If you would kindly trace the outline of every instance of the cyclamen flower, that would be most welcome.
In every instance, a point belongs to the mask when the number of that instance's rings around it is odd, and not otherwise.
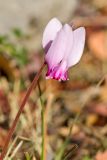
[[[69,68],[78,63],[83,53],[84,46],[85,42],[85,28],[83,27],[81,27],[73,31],[72,27],[68,24],[65,24],[63,27],[60,21],[56,18],[52,18],[54,19],[50,20],[46,27],[44,31],[43,36],[42,44],[45,51],[45,62],[48,66],[48,71],[46,75],[47,80],[48,79],[50,78],[55,79],[60,81],[63,80],[63,81],[68,80],[68,77],[67,72]]]

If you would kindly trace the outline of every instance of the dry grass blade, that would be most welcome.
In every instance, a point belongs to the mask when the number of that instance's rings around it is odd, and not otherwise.
[[[11,160],[13,158],[18,151],[22,145],[23,143],[23,141],[20,141],[16,148],[14,150],[10,158]]]
[[[23,99],[18,111],[14,120],[12,126],[9,131],[7,136],[6,141],[4,145],[3,150],[0,156],[0,160],[3,160],[5,156],[5,155],[7,152],[8,146],[11,138],[15,129],[21,114],[28,99],[30,95],[32,90],[33,90],[34,87],[36,87],[38,81],[43,69],[44,69],[45,65],[45,62],[41,67],[37,75],[36,74],[31,84],[26,93],[25,97]]]
[[[71,157],[77,149],[78,147],[76,144],[65,154],[63,159],[66,160],[70,160]]]
[[[10,146],[4,159],[5,160],[7,160],[9,156],[9,155],[11,152],[18,138],[19,137],[16,137],[13,142]]]

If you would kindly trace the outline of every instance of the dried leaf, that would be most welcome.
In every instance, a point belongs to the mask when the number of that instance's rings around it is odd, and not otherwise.
[[[94,55],[96,57],[101,60],[107,60],[107,32],[105,31],[99,31],[95,32],[92,32],[89,36],[88,40],[88,44],[90,49]]]
[[[95,160],[106,160],[107,158],[107,151],[103,152],[98,152],[96,155]]]

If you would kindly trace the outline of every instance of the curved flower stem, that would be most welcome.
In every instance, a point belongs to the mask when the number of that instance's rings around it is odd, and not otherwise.
[[[38,73],[34,78],[30,86],[27,91],[25,96],[24,99],[23,99],[18,112],[12,125],[12,126],[9,131],[4,145],[3,150],[0,157],[0,160],[4,160],[2,159],[4,158],[7,151],[10,140],[13,134],[18,121],[21,114],[28,99],[33,88],[36,87],[37,83],[38,80],[45,65],[45,62],[41,67]]]

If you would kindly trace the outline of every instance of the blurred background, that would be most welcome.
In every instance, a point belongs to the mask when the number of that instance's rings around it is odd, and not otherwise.
[[[10,158],[15,160],[20,159],[26,159],[26,153],[31,156],[31,159],[35,160],[40,160],[41,146],[41,109],[39,87],[41,88],[42,95],[41,96],[45,105],[46,128],[47,132],[46,139],[46,154],[47,160],[56,160],[57,152],[62,145],[69,133],[70,128],[73,123],[75,118],[79,115],[74,125],[64,152],[64,156],[69,154],[68,160],[107,160],[107,62],[107,0],[56,0],[52,1],[48,0],[12,0],[4,1],[0,0],[0,149],[2,150],[6,136],[18,110],[20,104],[25,94],[27,89],[35,75],[38,71],[42,64],[44,59],[44,52],[41,44],[43,31],[46,25],[51,18],[56,17],[63,23],[74,24],[75,28],[83,25],[86,29],[86,40],[84,52],[80,63],[69,70],[69,81],[60,83],[54,80],[45,80],[46,68],[40,78],[39,83],[40,86],[36,88],[32,93],[21,116],[18,124],[11,141],[10,146],[14,141],[14,147],[9,152],[7,156],[7,160]],[[14,150],[19,145],[20,146],[14,154]]]

